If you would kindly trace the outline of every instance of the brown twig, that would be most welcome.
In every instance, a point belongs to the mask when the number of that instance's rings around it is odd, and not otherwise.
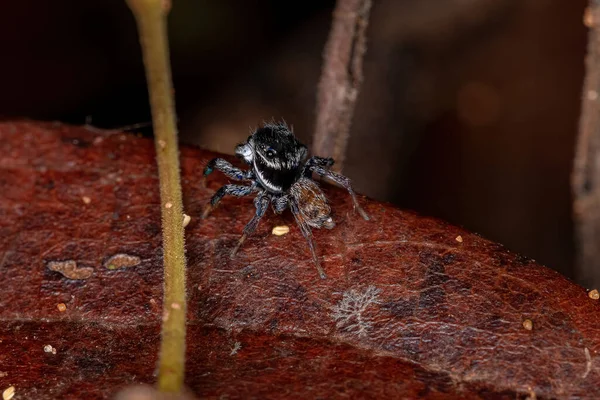
[[[312,151],[316,155],[333,157],[336,161],[334,169],[342,171],[352,118],[360,87],[363,81],[362,66],[364,55],[366,51],[366,34],[371,6],[371,0],[338,0],[333,16],[333,22],[327,43],[324,50],[324,59],[317,97],[317,114],[315,130],[312,147]]]
[[[584,23],[590,28],[588,42],[588,51],[586,61],[586,74],[583,91],[582,108],[572,179],[572,187],[574,199],[574,215],[578,248],[576,273],[578,280],[588,287],[594,287],[600,284],[600,151],[600,0],[590,0],[589,6],[586,10],[584,17]]]
[[[158,374],[158,389],[162,392],[182,392],[185,368],[186,298],[185,286],[186,264],[184,248],[183,211],[176,123],[166,27],[166,16],[170,7],[170,2],[165,0],[126,0],[137,21],[148,84],[155,138],[160,187],[163,241],[164,281],[163,319]]]

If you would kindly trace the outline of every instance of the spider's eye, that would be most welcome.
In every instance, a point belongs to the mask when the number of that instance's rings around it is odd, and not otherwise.
[[[270,148],[268,150],[267,148],[266,154],[267,158],[271,158],[275,157],[276,153],[276,151],[274,149]]]

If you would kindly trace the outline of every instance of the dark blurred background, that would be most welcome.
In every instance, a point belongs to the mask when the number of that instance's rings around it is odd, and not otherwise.
[[[369,31],[369,47],[365,62],[365,80],[354,119],[344,173],[353,178],[357,190],[372,197],[444,219],[467,228],[573,277],[574,249],[571,214],[570,175],[577,132],[587,32],[581,21],[586,0],[374,0]],[[248,136],[249,128],[271,118],[285,118],[302,140],[310,144],[315,116],[315,98],[323,48],[330,25],[334,1],[231,0],[226,2],[199,0],[175,0],[169,19],[172,62],[181,140],[230,154],[235,144]],[[48,1],[5,2],[0,13],[0,45],[4,52],[0,64],[0,114],[4,117],[25,117],[114,128],[150,121],[143,67],[134,22],[124,0]]]

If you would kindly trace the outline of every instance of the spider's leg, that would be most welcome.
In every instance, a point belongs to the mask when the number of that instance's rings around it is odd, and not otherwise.
[[[310,170],[315,172],[321,176],[326,178],[340,185],[346,189],[349,193],[351,195],[354,207],[362,217],[366,220],[370,219],[366,213],[360,206],[356,198],[355,192],[353,190],[351,186],[351,181],[349,178],[319,166],[310,167]]]
[[[318,166],[320,167],[324,167],[328,168],[332,166],[335,162],[333,158],[326,158],[314,156],[306,161],[303,171],[303,176],[311,178],[313,169]]]
[[[246,186],[238,185],[226,184],[219,189],[212,197],[209,203],[206,207],[202,215],[202,219],[205,219],[208,215],[218,204],[225,195],[231,195],[241,197],[251,194],[255,190],[255,186]]]
[[[313,239],[312,233],[310,228],[304,221],[301,215],[295,200],[289,201],[290,208],[303,235],[307,241],[316,267],[318,272],[321,279],[326,279],[326,275],[321,267],[319,259],[316,252],[316,248]]]
[[[221,158],[215,158],[210,161],[205,168],[203,173],[204,177],[212,173],[215,168],[220,171],[228,177],[235,180],[242,180],[249,179],[251,171],[243,171],[239,168],[235,167],[227,161]]]
[[[315,166],[327,167],[331,167],[335,162],[333,158],[327,158],[315,156],[313,156],[307,161],[306,165],[310,167]]]
[[[269,195],[263,192],[255,198],[254,203],[256,207],[256,212],[254,216],[251,220],[245,227],[242,235],[238,241],[238,242],[232,251],[230,258],[234,258],[237,252],[248,236],[249,236],[254,232],[257,227],[260,220],[264,215],[267,211],[270,200]]]

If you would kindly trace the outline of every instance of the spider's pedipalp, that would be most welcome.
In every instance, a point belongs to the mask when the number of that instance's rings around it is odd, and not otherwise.
[[[273,196],[271,200],[273,207],[275,213],[280,214],[288,207],[289,196],[285,195],[281,196]]]

